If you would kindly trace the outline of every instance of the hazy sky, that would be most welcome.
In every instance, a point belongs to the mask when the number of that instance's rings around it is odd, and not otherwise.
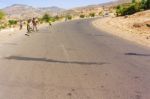
[[[57,6],[63,8],[70,8],[82,6],[93,4],[98,4],[106,2],[112,1],[114,0],[0,0],[0,8],[5,8],[3,7],[9,6],[13,4],[23,4],[30,5],[36,7],[42,7]]]

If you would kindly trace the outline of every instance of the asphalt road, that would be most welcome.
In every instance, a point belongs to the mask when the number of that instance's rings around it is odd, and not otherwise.
[[[56,24],[49,28],[47,26],[42,28],[41,28],[39,32],[33,33],[28,36],[23,35],[13,40],[0,44],[0,99],[150,99],[150,49],[145,47],[140,46],[131,42],[123,40],[119,38],[96,29],[91,25],[92,18],[88,20],[79,20]]]

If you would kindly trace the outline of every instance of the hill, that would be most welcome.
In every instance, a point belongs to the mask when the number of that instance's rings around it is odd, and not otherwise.
[[[113,1],[100,4],[94,5],[89,5],[87,6],[74,8],[63,12],[65,12],[65,14],[71,14],[76,15],[85,14],[85,15],[90,13],[94,13],[98,14],[100,12],[105,8],[108,8],[116,6],[120,4],[127,3],[131,2],[133,0],[117,0]]]
[[[60,11],[64,11],[64,9],[56,7],[50,7],[40,8],[36,8],[31,6],[19,4],[15,4],[13,5],[2,9],[2,11],[3,11],[7,14],[8,18],[18,19],[19,18],[29,18],[34,16],[35,17],[39,17],[46,13],[53,15],[57,15],[55,14],[62,12]]]
[[[31,6],[20,4],[15,4],[8,7],[2,9],[2,11],[4,11],[7,15],[9,19],[18,19],[22,18],[22,19],[26,18],[30,18],[34,16],[35,17],[40,17],[44,14],[47,13],[53,16],[56,15],[73,15],[88,14],[93,12],[97,14],[101,11],[102,11],[104,6],[106,7],[115,6],[122,3],[127,3],[133,1],[131,0],[117,0],[115,1],[109,2],[101,4],[95,5],[90,5],[82,7],[73,8],[73,9],[66,10],[62,8],[57,7],[53,6],[55,7],[50,7],[36,8]]]

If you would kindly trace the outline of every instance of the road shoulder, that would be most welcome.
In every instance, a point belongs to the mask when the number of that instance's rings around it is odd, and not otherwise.
[[[149,47],[150,47],[150,33],[146,31],[142,30],[144,29],[138,30],[141,28],[135,29],[133,29],[129,20],[122,18],[124,17],[120,18],[113,18],[110,17],[106,18],[101,18],[93,21],[92,24],[92,25],[100,30],[105,31],[108,33],[109,33],[124,39],[127,40],[131,41],[135,43],[137,43],[144,46]]]

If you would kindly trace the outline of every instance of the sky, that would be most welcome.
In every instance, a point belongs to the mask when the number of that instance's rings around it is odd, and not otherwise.
[[[98,4],[106,2],[112,1],[114,0],[0,0],[0,8],[2,8],[15,4],[23,4],[32,6],[37,7],[46,7],[55,6],[67,9],[77,7],[89,5],[94,4]]]

